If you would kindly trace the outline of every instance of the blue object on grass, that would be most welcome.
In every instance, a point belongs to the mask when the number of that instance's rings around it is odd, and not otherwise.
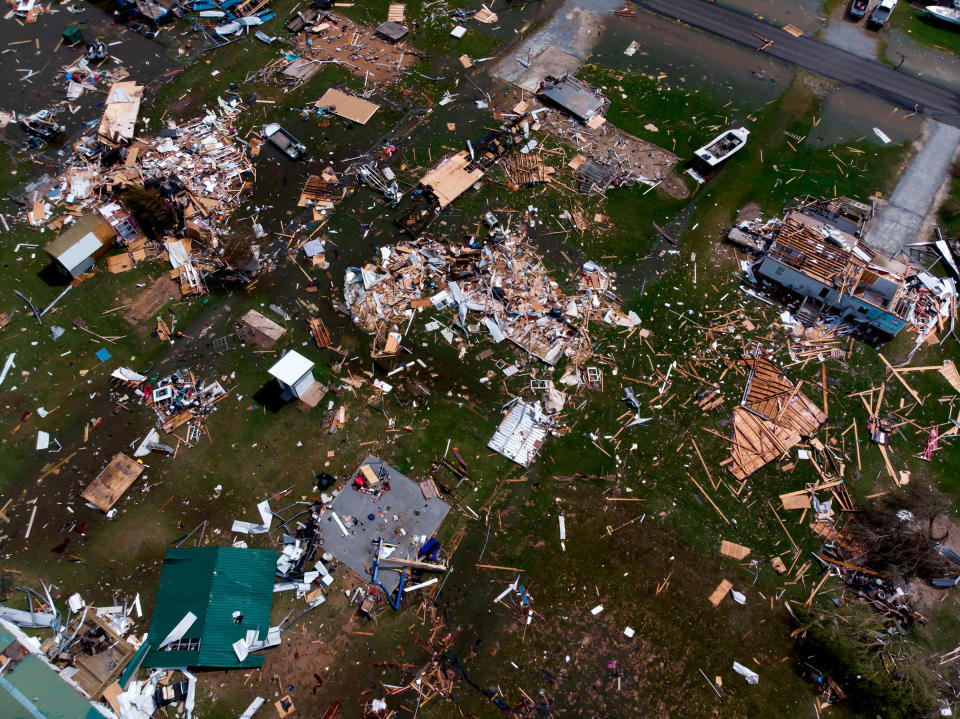
[[[111,354],[109,352],[106,348],[100,348],[95,354],[98,359],[102,362],[104,362],[111,358]]]

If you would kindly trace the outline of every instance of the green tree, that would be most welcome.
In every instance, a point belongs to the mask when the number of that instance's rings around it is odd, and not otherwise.
[[[175,220],[175,215],[173,210],[166,202],[156,188],[149,188],[142,185],[134,185],[127,188],[123,194],[123,202],[136,220],[145,234],[155,239],[159,239],[167,231],[173,227]]]

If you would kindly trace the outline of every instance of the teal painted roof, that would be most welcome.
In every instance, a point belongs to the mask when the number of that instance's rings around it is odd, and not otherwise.
[[[57,672],[39,656],[32,653],[21,660],[11,669],[5,670],[0,676],[0,715],[6,719],[104,719],[104,715],[95,709],[89,700],[74,687],[59,676]],[[14,641],[15,637],[0,624],[0,647],[4,648]]]
[[[158,647],[189,611],[198,617],[183,639],[200,639],[199,649],[195,651],[150,651],[142,665],[147,668],[198,667],[224,668],[261,667],[264,658],[259,654],[251,654],[240,663],[231,645],[238,640],[245,638],[247,630],[258,630],[264,639],[269,626],[277,555],[276,551],[227,547],[173,548],[166,555],[148,639],[151,647]],[[242,614],[241,622],[234,619],[234,612]]]

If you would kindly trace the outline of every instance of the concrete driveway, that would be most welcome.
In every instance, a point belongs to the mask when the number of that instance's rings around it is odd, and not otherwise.
[[[916,241],[938,191],[947,179],[960,142],[960,129],[933,121],[931,132],[922,149],[903,174],[889,200],[865,235],[865,241],[875,248],[894,255],[906,243]]]

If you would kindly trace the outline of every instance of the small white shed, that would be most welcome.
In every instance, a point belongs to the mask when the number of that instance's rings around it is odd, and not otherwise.
[[[270,374],[277,379],[282,388],[289,391],[294,397],[301,398],[315,382],[312,372],[315,363],[297,352],[292,350],[285,353],[282,358],[269,369]]]

